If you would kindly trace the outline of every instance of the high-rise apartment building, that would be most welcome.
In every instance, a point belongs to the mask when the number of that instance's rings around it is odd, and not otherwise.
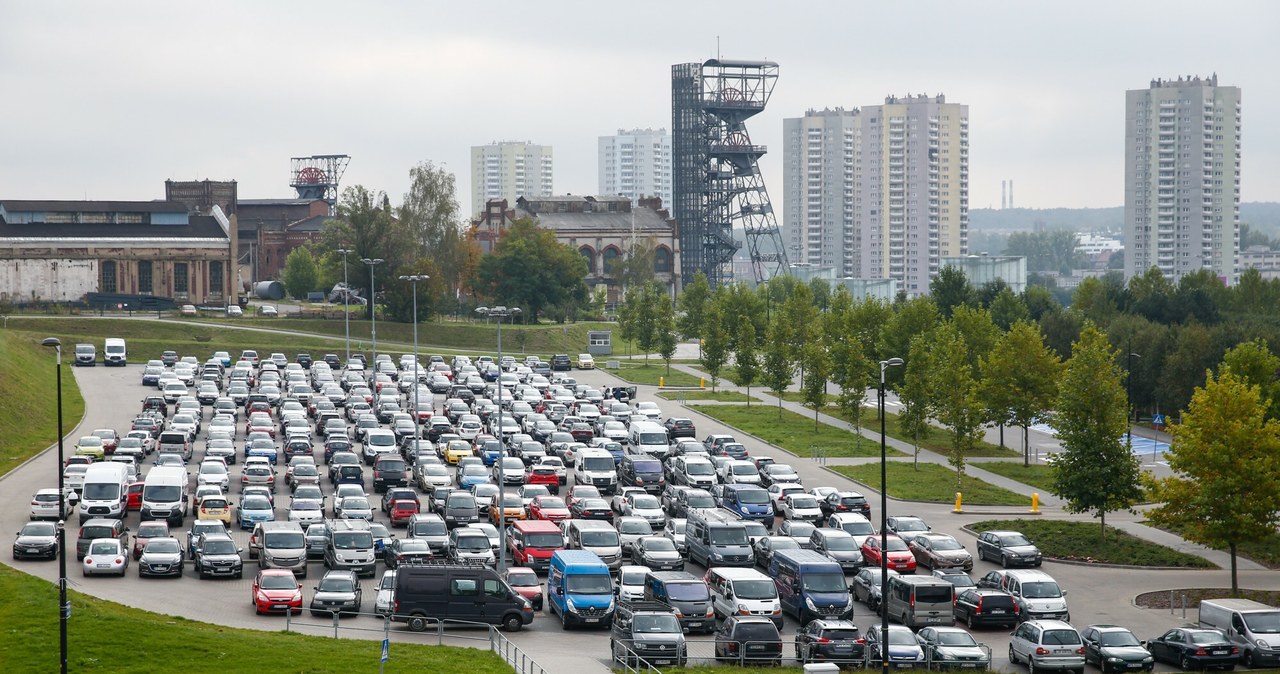
[[[671,149],[671,135],[664,129],[647,129],[619,130],[615,136],[600,136],[598,140],[598,193],[602,195],[625,196],[636,202],[640,197],[659,196],[664,206],[670,208],[672,202]]]
[[[487,145],[473,146],[471,153],[471,210],[473,214],[481,212],[489,199],[506,199],[513,204],[520,197],[530,198],[551,196],[553,187],[552,147],[526,142],[495,142]]]
[[[1235,282],[1239,240],[1241,92],[1238,87],[1218,86],[1216,74],[1207,78],[1193,77],[1152,81],[1148,89],[1126,91],[1125,200],[1125,278],[1130,278],[1156,266],[1171,282],[1202,268],[1209,269],[1227,284]]]
[[[946,102],[944,96],[887,97],[884,104],[853,110],[810,111],[805,117],[784,121],[785,239],[796,261],[833,268],[838,277],[894,279],[909,296],[927,294],[930,280],[941,268],[943,258],[968,254],[968,106]]]
[[[838,278],[860,276],[858,260],[858,233],[855,227],[854,180],[859,111],[838,109],[808,110],[804,117],[784,119],[783,158],[784,195],[783,234],[789,262],[830,268]]]

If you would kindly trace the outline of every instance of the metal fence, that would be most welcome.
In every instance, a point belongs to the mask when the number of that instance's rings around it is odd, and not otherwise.
[[[498,655],[519,674],[547,674],[546,670],[518,647],[495,626],[485,623],[447,619],[427,618],[428,628],[420,632],[392,629],[393,622],[388,615],[369,613],[334,613],[327,616],[313,614],[310,619],[299,619],[286,612],[285,631],[331,633],[333,638],[357,638],[390,640],[393,634],[401,642],[431,645],[445,645],[488,649]],[[369,621],[352,621],[352,619],[373,617],[378,622],[377,626]]]
[[[717,645],[713,640],[702,639],[698,640],[686,639],[685,666],[711,666],[728,664],[746,667],[755,667],[779,664],[799,666],[816,663],[836,664],[842,668],[878,668],[881,660],[860,642],[848,656],[825,654],[810,646],[799,646],[786,640],[779,642],[735,642]],[[652,655],[643,655],[622,644],[616,644],[613,660],[617,669],[633,674],[663,674],[652,661],[658,659]],[[923,657],[915,662],[918,668],[943,670],[973,667],[980,668],[978,662],[970,660],[937,660],[929,649],[924,649]],[[981,644],[986,659],[985,667],[990,668],[991,649]],[[672,659],[668,654],[661,659]]]

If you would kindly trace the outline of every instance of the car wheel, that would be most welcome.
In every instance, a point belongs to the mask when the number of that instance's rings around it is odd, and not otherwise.
[[[974,618],[972,612],[967,617],[966,624],[970,631],[975,629],[975,623]]]
[[[1019,663],[1014,650],[1011,643],[1008,648],[1008,658],[1011,664],[1015,664]]]
[[[1028,674],[1036,674],[1036,670],[1035,665],[1034,658],[1029,656],[1027,662],[1028,670]]]
[[[1257,655],[1257,650],[1253,651],[1250,651],[1246,659],[1249,668],[1253,669],[1257,669],[1263,667]]]
[[[1002,568],[1009,568],[1009,560],[1007,556],[1002,554],[1001,557],[1001,564]]]
[[[503,626],[502,624],[503,631],[510,632],[519,632],[523,624],[521,617],[517,615],[508,615],[503,621]]]
[[[1191,659],[1187,656],[1182,656],[1180,663],[1180,668],[1184,671],[1192,671],[1193,669]]]

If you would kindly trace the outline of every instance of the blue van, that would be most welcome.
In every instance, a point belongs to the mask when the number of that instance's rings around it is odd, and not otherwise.
[[[721,507],[731,511],[743,519],[759,521],[771,529],[775,518],[775,513],[772,502],[767,491],[757,485],[745,484],[728,484],[723,486]]]
[[[801,549],[797,550],[779,550],[773,554],[768,574],[774,578],[783,612],[795,616],[803,625],[820,618],[848,620],[853,615],[853,604],[843,572],[839,564],[814,551]]]
[[[614,609],[614,588],[609,568],[595,553],[585,550],[557,550],[552,554],[547,577],[547,604],[550,612],[559,614],[565,630],[574,625],[594,626],[609,629]]]

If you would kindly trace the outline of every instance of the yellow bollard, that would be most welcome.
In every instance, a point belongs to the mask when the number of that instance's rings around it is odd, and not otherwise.
[[[1032,496],[1030,513],[1039,514],[1039,496],[1038,492],[1033,492]]]
[[[660,388],[664,386],[664,377],[660,376],[659,381],[659,386]]]
[[[700,377],[700,381],[699,388],[705,389],[705,377]]]
[[[962,492],[956,492],[955,499],[955,507],[953,511],[955,513],[963,513],[962,504]]]

